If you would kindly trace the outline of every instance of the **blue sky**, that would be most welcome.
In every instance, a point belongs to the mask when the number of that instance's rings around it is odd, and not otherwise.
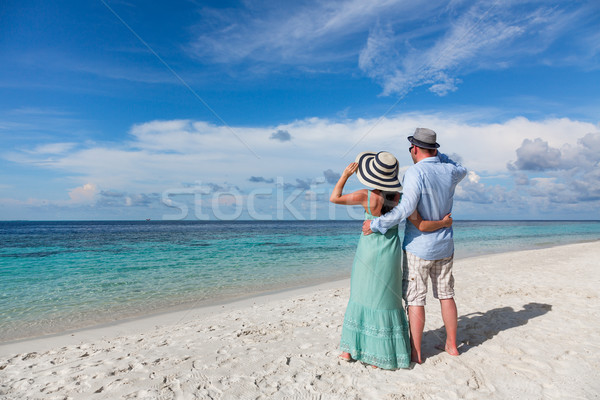
[[[600,4],[595,1],[306,1],[178,1],[3,1],[0,10],[0,219],[204,219],[361,218],[359,213],[328,204],[329,193],[342,170],[360,151],[390,150],[406,168],[411,164],[406,138],[419,126],[436,130],[441,151],[458,158],[470,171],[456,191],[454,215],[457,219],[600,219]],[[348,182],[347,190],[361,188],[355,177]]]

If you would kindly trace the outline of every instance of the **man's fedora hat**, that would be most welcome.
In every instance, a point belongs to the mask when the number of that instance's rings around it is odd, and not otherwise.
[[[408,141],[414,145],[421,148],[432,149],[436,149],[441,146],[436,142],[436,132],[430,129],[424,128],[417,128],[413,136],[408,136]]]
[[[363,184],[368,187],[385,191],[401,191],[402,187],[398,179],[398,161],[391,153],[382,151],[377,153],[371,152],[363,152],[358,155],[355,162],[358,163],[357,176],[359,181]]]

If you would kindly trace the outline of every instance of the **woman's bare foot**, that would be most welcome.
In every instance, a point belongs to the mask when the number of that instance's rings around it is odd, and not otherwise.
[[[449,354],[453,356],[458,356],[459,354],[459,352],[456,346],[454,345],[449,345],[447,342],[445,346],[445,351]]]
[[[413,349],[411,351],[411,361],[418,364],[422,364],[421,354],[417,353],[417,351]]]
[[[352,357],[351,357],[350,353],[344,352],[337,357],[341,359],[341,360],[348,361],[352,361]]]

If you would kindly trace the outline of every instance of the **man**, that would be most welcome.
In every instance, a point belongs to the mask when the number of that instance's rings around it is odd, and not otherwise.
[[[452,268],[454,251],[453,232],[451,227],[432,232],[421,232],[412,223],[406,222],[403,247],[403,296],[407,306],[411,337],[411,357],[413,362],[422,363],[421,344],[425,319],[425,305],[428,275],[432,278],[433,296],[440,300],[442,315],[447,335],[445,349],[450,355],[459,355],[456,344],[457,320],[457,312],[454,296]],[[403,192],[401,202],[390,212],[374,220],[366,220],[363,225],[363,233],[367,235],[375,232],[384,233],[390,228],[410,217],[416,209],[424,220],[439,220],[451,212],[456,185],[465,177],[467,170],[438,151],[437,134],[432,130],[418,127],[413,136],[407,137],[411,145],[409,149],[414,163],[405,173],[403,181]]]

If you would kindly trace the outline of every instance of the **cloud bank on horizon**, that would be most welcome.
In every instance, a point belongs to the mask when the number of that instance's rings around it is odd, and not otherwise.
[[[437,130],[443,152],[460,159],[470,172],[457,189],[454,214],[458,219],[600,219],[600,178],[600,132],[597,93],[600,88],[600,5],[592,1],[460,1],[350,0],[346,1],[299,1],[282,7],[272,1],[183,6],[124,4],[109,1],[91,6],[73,2],[68,9],[40,3],[47,20],[16,3],[7,8],[0,50],[8,61],[0,70],[0,98],[0,166],[0,219],[71,219],[206,218],[346,218],[328,204],[329,192],[345,167],[362,150],[388,150],[407,168],[410,163],[406,138],[420,125]],[[161,7],[179,18],[180,23],[170,25],[160,12]],[[88,33],[72,20],[90,18]],[[52,28],[65,14],[64,32]],[[359,189],[359,182],[351,179],[347,189]]]
[[[196,187],[201,195],[236,193],[244,202],[253,191],[267,189],[264,195],[274,201],[275,189],[280,185],[285,192],[297,189],[305,191],[299,199],[311,200],[316,188],[322,188],[317,197],[324,217],[329,214],[328,192],[338,179],[342,170],[357,154],[347,152],[376,121],[360,120],[342,122],[314,118],[274,127],[233,127],[235,137],[227,128],[191,120],[153,121],[133,126],[128,141],[118,145],[74,145],[60,143],[4,154],[4,158],[21,165],[31,165],[68,176],[70,181],[79,185],[69,189],[69,200],[28,199],[21,202],[4,199],[0,200],[6,205],[52,205],[57,206],[138,207],[170,205],[160,193],[193,194],[188,189]],[[600,131],[596,125],[565,119],[551,119],[544,121],[532,121],[518,117],[501,124],[473,125],[451,116],[409,114],[383,119],[362,146],[367,150],[391,150],[406,168],[410,163],[407,138],[414,126],[427,125],[444,127],[439,133],[440,150],[461,161],[470,171],[468,177],[459,185],[456,195],[458,207],[473,210],[479,206],[489,210],[503,210],[507,213],[519,209],[528,212],[555,212],[585,206],[590,210],[600,199],[600,177],[598,166],[600,150]],[[275,206],[266,200],[262,215],[269,215]],[[350,180],[349,187],[360,188],[357,180]]]

